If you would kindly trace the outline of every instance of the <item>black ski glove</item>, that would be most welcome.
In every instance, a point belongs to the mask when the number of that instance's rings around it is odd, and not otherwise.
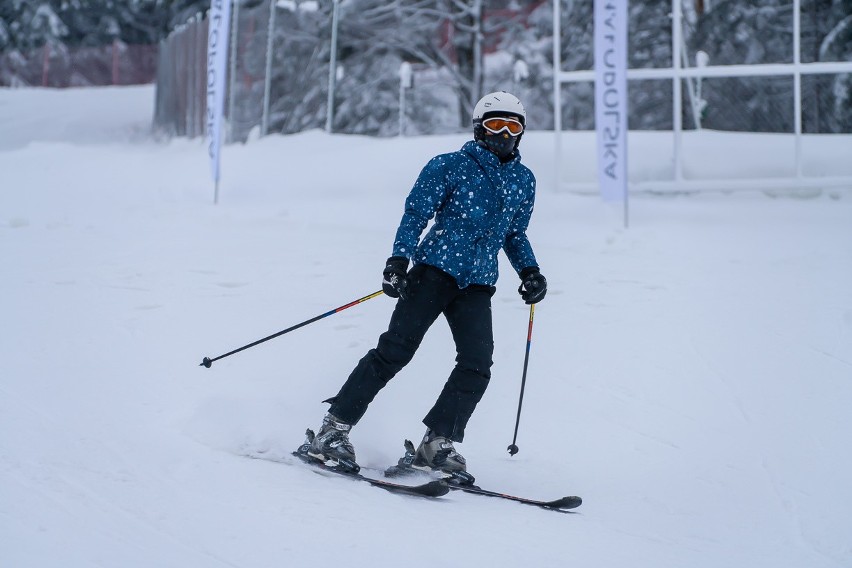
[[[397,256],[393,256],[387,259],[383,273],[382,290],[388,297],[406,299],[408,283],[406,279],[408,263],[408,258]]]
[[[547,289],[547,282],[544,276],[540,272],[538,267],[527,267],[519,273],[522,282],[518,289],[519,293],[526,304],[534,304],[540,301],[545,297]]]

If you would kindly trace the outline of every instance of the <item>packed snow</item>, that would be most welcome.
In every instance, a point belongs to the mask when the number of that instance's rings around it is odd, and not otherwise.
[[[308,566],[324,561],[351,567],[410,566],[764,567],[820,568],[852,566],[852,451],[852,188],[777,194],[755,191],[633,196],[628,229],[622,227],[620,207],[555,188],[552,133],[530,131],[521,143],[525,161],[539,177],[539,195],[529,234],[550,289],[537,307],[517,455],[510,457],[529,316],[505,256],[493,305],[496,348],[491,385],[459,446],[481,486],[540,499],[580,494],[585,503],[571,515],[458,492],[433,500],[396,495],[342,478],[326,478],[301,465],[245,458],[248,452],[283,459],[302,442],[305,427],[318,428],[325,404],[386,325],[394,302],[383,295],[204,368],[199,363],[376,291],[408,190],[430,156],[460,148],[466,135],[381,139],[310,132],[224,148],[219,203],[214,205],[206,152],[200,140],[163,140],[149,133],[155,93],[148,87],[75,90],[0,90],[0,503],[0,565],[11,567],[231,567]],[[438,321],[413,361],[379,396],[351,437],[363,466],[381,468],[397,462],[404,438],[419,439],[425,416],[455,361],[448,327]],[[563,139],[563,184],[593,155],[591,134]],[[717,163],[728,173],[749,173],[752,163],[747,153]],[[828,145],[835,156],[850,156],[850,137],[834,137]],[[779,154],[777,168],[789,168],[788,158]]]

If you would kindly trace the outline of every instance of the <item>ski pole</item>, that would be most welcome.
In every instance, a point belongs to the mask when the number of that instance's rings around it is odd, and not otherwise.
[[[530,304],[530,309],[526,349],[524,361],[521,385],[518,408],[513,440],[512,444],[508,446],[507,451],[513,456],[518,453],[519,449],[516,444],[525,386],[529,358],[531,343],[533,325],[534,311],[534,304]]]
[[[229,356],[262,343],[285,334],[351,307],[383,294],[382,290],[373,293],[334,309],[297,324],[288,328],[239,348],[214,358],[204,357],[200,365],[210,369],[213,362]]]

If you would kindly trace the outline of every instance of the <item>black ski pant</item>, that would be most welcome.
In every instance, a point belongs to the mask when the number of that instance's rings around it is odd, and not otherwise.
[[[340,420],[353,425],[359,421],[376,395],[413,357],[427,331],[440,315],[444,315],[449,324],[457,351],[456,364],[434,405],[423,420],[424,424],[436,434],[458,442],[463,440],[465,427],[476,406],[481,399],[489,383],[493,351],[493,338],[491,308],[491,298],[495,291],[494,286],[472,285],[460,290],[453,277],[432,266],[420,264],[413,267],[408,274],[408,297],[398,301],[391,318],[388,330],[379,337],[377,347],[371,350],[361,359],[336,396],[328,401],[332,403],[329,412]]]

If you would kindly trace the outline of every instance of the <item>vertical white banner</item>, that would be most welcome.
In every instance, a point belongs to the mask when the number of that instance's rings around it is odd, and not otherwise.
[[[595,117],[598,161],[597,165],[601,197],[607,201],[627,201],[627,132],[628,128],[627,57],[628,0],[594,0],[594,57],[595,79]]]
[[[214,202],[218,202],[218,186],[220,175],[220,153],[222,124],[226,86],[226,80],[231,0],[211,0],[211,5],[208,21],[209,25],[208,34],[206,97],[207,112],[206,116],[207,146],[211,164],[211,171],[215,186]]]

